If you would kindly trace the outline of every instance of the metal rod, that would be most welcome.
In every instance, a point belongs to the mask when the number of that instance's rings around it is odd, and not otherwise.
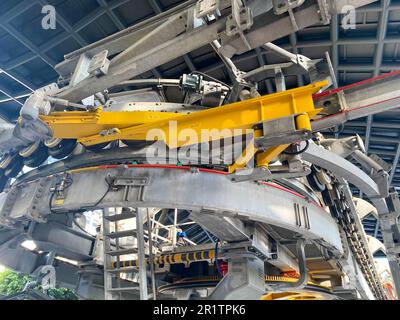
[[[146,208],[137,208],[136,220],[137,222],[137,234],[138,248],[139,270],[139,282],[140,300],[148,300],[147,281],[145,250],[144,231],[143,227],[144,217],[146,213]]]
[[[103,225],[102,223],[103,231],[103,249],[104,263],[103,261],[104,267],[104,296],[105,300],[112,300],[112,294],[108,289],[108,288],[112,288],[112,277],[107,271],[112,265],[111,258],[109,254],[107,254],[110,248],[110,238],[105,235],[110,234],[110,230],[108,222],[106,218],[109,214],[110,212],[110,208],[104,208],[103,211]]]
[[[12,100],[21,105],[22,106],[23,104],[12,96],[4,91],[0,89],[0,92],[8,97]]]
[[[21,95],[13,97],[16,99],[20,99],[28,97],[31,94],[23,94]],[[4,99],[0,100],[0,103],[3,103],[8,102],[13,100],[15,99],[9,98],[8,99]]]
[[[152,289],[153,297],[152,295],[153,300],[156,300],[157,289],[156,286],[155,272],[153,254],[153,248],[152,231],[152,227],[149,210],[147,207],[147,221],[148,231],[149,239],[148,237],[149,251],[149,262],[151,275]]]
[[[147,86],[152,85],[175,86],[179,86],[181,80],[177,79],[164,79],[158,78],[156,79],[144,79],[130,80],[122,82],[119,84],[113,87],[113,88],[127,86]]]
[[[296,245],[296,249],[299,267],[299,271],[300,275],[299,279],[296,282],[280,284],[271,286],[274,290],[282,290],[291,289],[289,290],[298,289],[302,289],[307,283],[308,278],[307,273],[307,269],[305,251],[305,247],[306,241],[303,239],[298,239]]]
[[[4,73],[5,74],[9,77],[31,91],[32,92],[34,92],[34,90],[23,82],[13,76],[7,72],[3,69],[0,69],[0,73]]]
[[[297,62],[297,55],[294,54],[274,44],[270,42],[267,43],[266,43],[262,46],[266,49],[268,49],[274,52],[280,56],[291,61]]]
[[[227,57],[220,53],[219,49],[221,48],[221,45],[218,40],[215,40],[211,42],[211,45],[214,50],[220,58],[227,68],[232,74],[235,78],[236,78],[238,74],[238,70],[237,68],[231,59]]]
[[[176,247],[177,239],[177,226],[176,228],[177,222],[178,211],[176,208],[174,211],[174,222],[172,230],[173,235],[172,236],[172,247],[174,248]]]

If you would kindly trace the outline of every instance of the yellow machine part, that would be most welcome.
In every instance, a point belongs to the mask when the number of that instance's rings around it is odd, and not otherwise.
[[[187,263],[191,262],[211,260],[215,259],[215,249],[207,250],[182,253],[167,254],[155,256],[153,259],[153,264],[157,265],[166,264]],[[112,263],[112,267],[114,268],[121,267],[119,268],[136,266],[139,267],[139,260],[124,260],[120,261],[116,261]],[[146,264],[149,264],[149,260],[150,259],[146,258]]]
[[[54,138],[71,139],[76,139],[81,143],[80,139],[115,128],[121,129],[139,125],[146,123],[149,123],[181,116],[183,116],[175,113],[159,112],[131,111],[109,112],[104,112],[102,108],[100,107],[92,112],[80,111],[54,112],[47,116],[41,116],[41,119],[52,129]]]
[[[326,83],[320,82],[302,87],[277,93],[230,104],[186,115],[173,113],[145,111],[113,112],[105,112],[100,109],[90,112],[71,111],[67,112],[55,112],[41,118],[53,131],[53,138],[76,139],[86,146],[117,140],[147,140],[149,130],[156,129],[165,131],[165,141],[169,147],[174,148],[186,145],[191,142],[178,138],[184,136],[182,130],[193,129],[201,138],[201,130],[220,130],[223,134],[214,139],[219,139],[232,136],[233,132],[224,134],[224,129],[252,129],[255,124],[292,115],[301,115],[297,121],[298,129],[311,129],[310,121],[319,111],[314,106],[312,95],[320,90]],[[176,132],[170,132],[170,121],[176,121]],[[114,134],[104,135],[103,131],[109,129],[117,129]]]
[[[325,294],[313,291],[309,290],[311,291],[295,291],[281,292],[269,293],[261,297],[261,300],[331,300],[332,298]]]
[[[95,111],[87,112],[74,111],[70,112],[55,112],[40,118],[52,129],[54,138],[69,139],[76,139],[85,146],[89,146],[118,140],[149,141],[162,140],[171,148],[193,145],[248,134],[252,134],[254,138],[262,136],[262,130],[253,128],[258,124],[268,121],[291,116],[296,116],[296,130],[311,130],[310,120],[321,111],[315,108],[312,96],[327,84],[324,82],[319,82],[302,87],[251,99],[189,114],[182,114],[146,111],[106,112],[100,108]],[[258,153],[256,158],[258,166],[266,166],[284,150],[289,145],[279,145]],[[254,139],[247,147],[239,162],[235,162],[230,168],[230,172],[234,172],[237,168],[244,167],[258,151],[254,146]],[[192,141],[194,136],[197,141]]]

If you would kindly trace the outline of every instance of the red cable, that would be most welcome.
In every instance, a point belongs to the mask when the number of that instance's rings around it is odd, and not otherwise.
[[[141,168],[164,169],[170,169],[187,170],[191,170],[192,167],[188,166],[171,165],[149,164],[130,164],[126,166],[129,168]],[[289,189],[285,187],[274,183],[262,181],[261,184],[283,191],[294,195],[301,198],[301,199],[305,199],[306,197],[295,191]],[[226,175],[230,173],[222,171],[213,169],[201,168],[196,168],[201,172],[213,174]],[[102,165],[97,168],[101,170],[119,168],[121,165]],[[323,209],[321,205],[314,201],[309,201],[313,204],[322,209]]]
[[[335,89],[329,90],[319,93],[314,94],[312,98],[316,99],[329,95],[342,91],[355,87],[370,83],[375,81],[380,80],[396,75],[400,74],[400,70],[396,71],[395,71],[388,73],[364,80]]]

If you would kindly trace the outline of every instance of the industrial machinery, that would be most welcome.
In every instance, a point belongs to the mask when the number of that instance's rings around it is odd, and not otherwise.
[[[0,137],[0,263],[17,271],[35,276],[38,281],[53,268],[57,285],[74,288],[83,299],[390,299],[400,295],[400,231],[399,224],[400,204],[397,192],[389,186],[388,173],[391,169],[380,157],[366,155],[362,140],[357,136],[339,139],[327,138],[324,131],[343,125],[346,121],[397,108],[400,102],[400,72],[394,72],[338,89],[329,54],[316,60],[288,52],[271,42],[298,30],[319,23],[326,24],[346,6],[361,6],[374,1],[340,0],[247,0],[189,0],[164,13],[70,54],[56,68],[60,75],[59,81],[34,92],[24,103],[16,124],[2,119]],[[138,79],[139,75],[207,44],[211,45],[229,70],[232,82],[228,84],[200,72],[184,73],[180,79]],[[260,47],[287,58],[288,63],[265,66],[246,72],[238,70],[231,57]],[[384,250],[389,261],[394,287],[383,283],[372,256],[378,250]],[[369,213],[379,218],[385,244],[366,236],[361,221]],[[292,74],[305,76],[309,85],[287,90],[285,78]],[[263,96],[258,91],[258,84],[263,81],[275,86],[275,93]],[[359,188],[370,201],[353,197],[350,187]],[[194,232],[204,234],[208,241],[200,244],[190,235]],[[26,241],[34,244],[28,251]]]

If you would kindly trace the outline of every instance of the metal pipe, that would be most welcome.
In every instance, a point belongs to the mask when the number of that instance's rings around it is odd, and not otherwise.
[[[215,40],[211,42],[211,45],[214,50],[220,58],[226,67],[232,74],[235,78],[238,76],[239,72],[237,68],[231,59],[223,55],[220,51],[221,45],[218,40]]]
[[[262,46],[266,49],[268,49],[274,52],[280,56],[293,62],[297,62],[297,55],[294,54],[274,44],[270,42],[266,43]]]
[[[174,218],[172,230],[172,245],[173,249],[175,249],[177,242],[177,226],[176,228],[178,217],[178,209],[175,208],[174,211]]]
[[[152,231],[152,227],[149,210],[147,207],[147,222],[148,232],[149,238],[148,236],[149,252],[149,260],[153,262],[153,246]],[[150,262],[150,268],[152,287],[152,296],[153,300],[156,300],[156,294],[157,289],[156,286],[155,271],[154,264]]]
[[[362,165],[362,167],[369,171],[372,169],[373,169],[377,172],[384,170],[379,164],[374,161],[369,157],[365,154],[359,150],[355,150],[352,154],[351,156],[358,162]]]
[[[147,281],[146,263],[144,233],[143,226],[145,214],[145,208],[136,208],[137,233],[138,249],[139,271],[139,282],[140,300],[148,300]]]
[[[12,100],[17,103],[21,105],[22,106],[23,104],[15,98],[9,94],[4,91],[0,89],[0,92],[5,95]]]
[[[279,291],[288,290],[295,290],[304,288],[306,285],[308,280],[307,271],[305,252],[305,246],[306,242],[305,239],[298,239],[296,243],[296,249],[299,266],[299,270],[300,276],[297,282],[290,282],[282,284],[274,285],[267,285],[268,290],[274,291],[279,290]]]
[[[179,86],[180,84],[180,80],[178,79],[162,79],[159,78],[155,79],[144,79],[130,80],[122,82],[119,84],[112,87],[113,88],[127,86],[149,86],[153,85],[158,86],[158,85],[169,86]]]

